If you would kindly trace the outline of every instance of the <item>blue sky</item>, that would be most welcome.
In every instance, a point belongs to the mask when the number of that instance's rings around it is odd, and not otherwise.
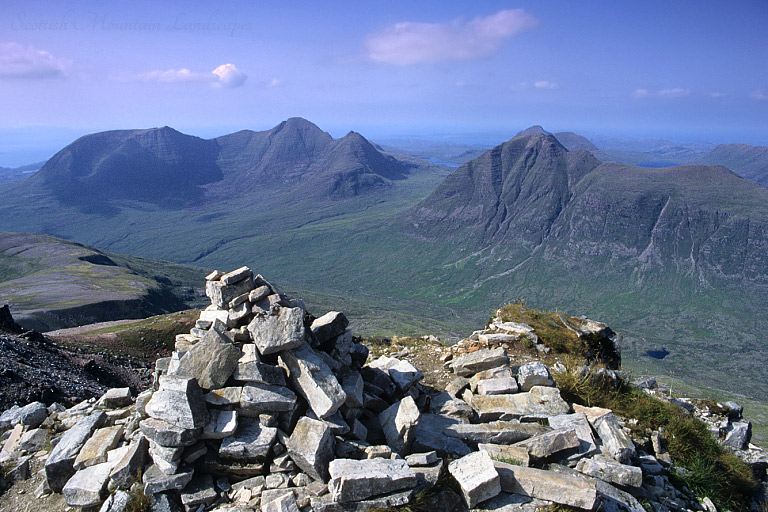
[[[337,137],[353,129],[372,139],[399,137],[441,138],[490,143],[502,142],[529,125],[540,124],[550,131],[571,130],[584,134],[650,137],[768,145],[768,1],[527,1],[513,2],[491,1],[284,2],[266,1],[191,2],[97,1],[47,2],[3,0],[0,15],[0,166],[19,165],[46,158],[79,135],[100,130],[168,126],[206,138],[242,129],[267,129],[292,116],[305,117]]]

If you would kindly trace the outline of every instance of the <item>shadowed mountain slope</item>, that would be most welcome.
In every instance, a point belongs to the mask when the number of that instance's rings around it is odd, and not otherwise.
[[[764,146],[753,146],[745,144],[726,144],[717,146],[710,152],[698,159],[698,163],[713,165],[722,165],[727,167],[743,177],[749,179],[758,183],[764,187],[768,188],[768,147]]]

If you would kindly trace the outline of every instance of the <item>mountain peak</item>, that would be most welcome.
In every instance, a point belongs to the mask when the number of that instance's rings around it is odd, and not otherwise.
[[[534,125],[530,127],[517,133],[515,137],[518,137],[532,135],[551,135],[553,134],[543,129],[542,125]]]

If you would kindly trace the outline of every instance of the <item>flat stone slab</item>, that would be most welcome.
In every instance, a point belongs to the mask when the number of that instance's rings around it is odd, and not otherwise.
[[[456,375],[465,377],[472,375],[481,371],[509,364],[509,359],[504,348],[497,348],[495,349],[483,349],[460,356],[451,361],[450,367]]]
[[[335,311],[331,311],[313,321],[311,325],[311,331],[320,344],[326,343],[344,332],[349,324],[348,320],[343,313]]]
[[[111,388],[100,397],[99,402],[107,408],[114,409],[130,405],[132,401],[130,389],[126,387],[124,388]]]
[[[530,457],[527,448],[521,446],[502,444],[478,443],[478,450],[486,451],[490,455],[492,459],[497,460],[515,465],[525,466],[529,466],[530,462]]]
[[[241,413],[245,416],[257,417],[261,414],[270,413],[285,412],[293,410],[296,405],[297,397],[289,388],[282,386],[277,386],[255,382],[251,382],[243,386],[240,401],[240,407]]]
[[[128,488],[136,477],[136,476],[143,468],[147,459],[149,442],[145,436],[141,435],[128,446],[128,450],[116,463],[110,473],[109,477],[118,488]]]
[[[277,435],[277,429],[273,427],[266,427],[261,425],[257,419],[247,418],[242,418],[241,424],[235,434],[224,439],[219,450],[219,455],[224,458],[245,461],[259,461],[266,457],[270,450],[274,442]]]
[[[420,419],[414,431],[414,439],[412,449],[415,451],[436,451],[440,456],[444,457],[449,456],[454,457],[458,457],[466,455],[471,452],[469,446],[459,438],[452,437],[444,433],[445,429],[451,426],[462,424],[458,419],[436,414],[422,414]]]
[[[377,458],[364,460],[336,459],[330,462],[329,471],[331,479],[328,485],[333,501],[341,503],[364,500],[374,496],[391,493],[415,487],[417,483],[417,478],[414,472],[403,459],[390,460]]]
[[[510,444],[518,442],[547,432],[551,430],[549,427],[533,423],[523,423],[503,421],[474,424],[456,424],[445,427],[444,432],[445,436],[455,437],[471,443]]]
[[[558,453],[568,450],[574,451],[578,449],[580,443],[575,431],[576,430],[571,429],[567,430],[557,430],[538,435],[517,443],[515,445],[525,448],[528,452],[530,457],[537,459],[544,459],[552,456]]]
[[[201,433],[201,429],[186,429],[159,419],[153,418],[148,418],[138,423],[143,434],[149,439],[161,445],[170,447],[187,446],[193,445],[198,440]]]
[[[69,480],[63,488],[62,491],[68,505],[81,507],[85,508],[100,505],[105,496],[107,483],[113,464],[105,462],[78,470]]]
[[[311,477],[316,480],[325,482],[329,479],[328,466],[334,455],[335,439],[330,427],[323,421],[305,417],[300,418],[293,432],[286,442],[288,454],[295,464]]]
[[[304,343],[298,348],[282,352],[279,357],[280,365],[287,369],[288,376],[294,387],[303,396],[318,418],[326,418],[334,414],[346,400],[346,394],[330,368],[323,358],[314,351],[308,344]]]
[[[186,507],[190,507],[209,503],[215,500],[219,496],[214,487],[213,477],[209,474],[204,474],[193,478],[184,488],[181,493],[181,498],[182,504]]]
[[[519,387],[517,381],[514,377],[507,377],[505,378],[494,378],[481,380],[477,382],[477,394],[482,395],[514,394],[519,391]]]
[[[567,460],[576,460],[576,459],[589,456],[598,452],[598,450],[588,419],[584,413],[576,413],[572,414],[566,414],[549,417],[549,423],[552,428],[559,430],[563,430],[574,429],[579,440],[579,447],[577,453],[569,456]]]
[[[75,471],[73,465],[78,454],[83,445],[90,437],[94,430],[104,424],[107,420],[106,414],[102,412],[97,412],[83,418],[63,434],[59,441],[52,450],[45,464],[45,470],[48,483],[52,491],[60,492],[69,479],[74,475]]]
[[[417,489],[406,490],[385,495],[376,496],[369,499],[353,502],[337,503],[332,500],[332,496],[328,494],[321,496],[311,498],[311,506],[313,512],[365,512],[371,510],[389,510],[409,504],[417,494]]]
[[[211,300],[212,305],[224,309],[228,308],[230,302],[237,297],[253,290],[255,286],[252,278],[246,278],[231,284],[226,284],[218,280],[215,281],[211,280],[206,282],[206,294]]]
[[[296,348],[302,345],[305,341],[304,311],[300,308],[280,308],[276,315],[257,315],[247,327],[261,354],[266,355]]]
[[[204,395],[204,398],[207,404],[219,406],[239,405],[242,391],[242,386],[234,386],[230,387],[226,387],[212,390]]]
[[[259,382],[267,384],[286,386],[285,374],[284,370],[278,366],[274,366],[263,362],[255,361],[244,362],[241,360],[234,371],[233,378],[238,381],[245,382]]]
[[[470,404],[477,414],[480,422],[499,420],[510,420],[514,419],[529,420],[546,419],[552,416],[569,413],[571,407],[561,398],[559,388],[534,386],[529,392],[505,395],[473,395]]]
[[[464,500],[468,507],[472,508],[479,503],[497,495],[501,492],[501,488],[499,475],[489,454],[485,450],[472,453],[450,463],[448,468],[449,472],[459,484]]]
[[[586,475],[602,480],[606,482],[628,487],[642,487],[643,477],[641,468],[633,466],[618,463],[607,458],[598,456],[592,458],[579,460],[576,470]]]
[[[501,487],[504,492],[514,493],[593,511],[598,501],[597,491],[595,484],[584,479],[564,474],[527,467],[517,466],[501,462],[495,461],[494,465],[500,476]]]
[[[113,449],[118,443],[123,434],[124,428],[121,424],[114,426],[97,429],[83,446],[80,451],[74,463],[73,467],[78,470],[107,461],[107,452]]]
[[[153,464],[146,469],[142,478],[144,485],[144,493],[149,495],[173,490],[180,491],[189,483],[193,476],[193,470],[185,471],[170,475],[163,473],[157,466]]]
[[[159,380],[160,386],[146,405],[145,410],[150,417],[162,420],[184,429],[196,429],[204,427],[209,419],[202,391],[194,378],[173,376],[161,376]]]

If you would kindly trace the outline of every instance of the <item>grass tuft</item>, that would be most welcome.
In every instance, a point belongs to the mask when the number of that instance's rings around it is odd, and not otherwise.
[[[638,419],[637,424],[631,427],[636,431],[642,431],[648,428],[655,430],[661,427],[665,428],[669,452],[674,464],[687,470],[685,474],[672,475],[675,485],[679,487],[686,486],[700,498],[708,496],[720,510],[747,510],[757,483],[749,467],[740,459],[723,448],[711,435],[704,424],[678,406],[648,395],[638,388],[622,380],[617,387],[602,375],[591,373],[582,377],[568,370],[555,375],[563,397],[567,400],[587,406],[605,407],[625,417]]]

